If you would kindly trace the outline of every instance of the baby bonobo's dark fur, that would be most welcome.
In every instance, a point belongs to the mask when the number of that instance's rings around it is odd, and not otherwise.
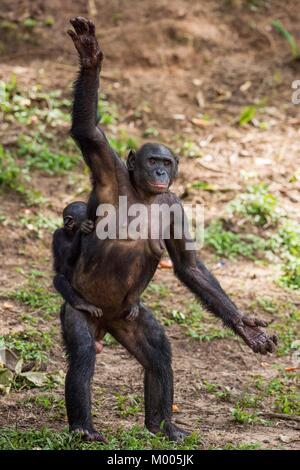
[[[95,321],[67,304],[62,310],[62,326],[69,359],[69,367],[66,379],[66,403],[70,429],[82,431],[88,439],[104,440],[103,436],[94,429],[91,416],[91,403],[90,384],[93,376],[95,359],[94,337],[100,329],[110,333],[144,366],[145,425],[152,432],[162,432],[171,439],[180,439],[187,434],[172,423],[173,383],[170,346],[163,329],[151,312],[139,300],[142,293],[152,279],[165,247],[173,262],[175,274],[196,296],[202,304],[242,338],[253,351],[265,354],[274,350],[276,341],[275,336],[269,337],[258,326],[267,326],[265,322],[245,317],[225,293],[216,279],[197,258],[196,252],[186,249],[187,239],[178,239],[174,236],[154,240],[148,239],[99,239],[94,231],[82,240],[82,248],[79,260],[75,267],[72,284],[88,301],[102,308],[104,316]],[[97,124],[99,75],[103,57],[95,36],[95,28],[92,22],[81,17],[70,21],[75,31],[68,31],[80,56],[80,71],[75,85],[72,128],[72,134],[81,149],[84,159],[91,171],[93,184],[88,210],[88,217],[93,218],[97,207],[100,203],[109,203],[117,207],[120,196],[127,196],[129,206],[134,203],[143,203],[149,210],[151,203],[172,205],[181,202],[168,190],[177,172],[177,159],[169,148],[159,144],[146,144],[136,152],[130,152],[126,166],[109,144],[103,130]],[[135,322],[125,322],[126,313],[132,304],[139,304],[139,314]],[[170,224],[171,234],[174,230],[174,220]]]
[[[63,212],[63,227],[56,230],[53,235],[52,248],[54,263],[53,262],[55,274],[53,281],[54,286],[66,302],[70,304],[73,308],[84,311],[96,317],[101,317],[103,313],[100,308],[85,301],[83,297],[77,293],[70,283],[72,279],[73,271],[81,251],[81,245],[82,235],[91,233],[94,229],[94,225],[93,221],[86,219],[87,209],[87,204],[80,201],[76,201],[66,206]]]

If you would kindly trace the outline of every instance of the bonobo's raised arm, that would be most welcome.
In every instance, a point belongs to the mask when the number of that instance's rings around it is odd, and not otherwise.
[[[103,58],[103,54],[98,44],[95,34],[95,27],[93,23],[85,18],[77,17],[70,21],[75,31],[69,29],[68,33],[71,38],[78,52],[80,61],[80,69],[79,74],[74,86],[74,99],[72,117],[72,125],[71,134],[80,147],[84,158],[87,164],[90,168],[94,177],[102,182],[115,171],[116,161],[123,166],[123,163],[111,147],[102,129],[97,126],[98,116],[98,98],[99,76],[101,69]]]
[[[255,352],[259,352],[263,354],[274,351],[277,341],[276,336],[270,337],[257,327],[260,326],[268,326],[266,322],[243,315],[222,289],[218,281],[197,258],[195,251],[190,250],[186,250],[185,245],[189,240],[183,236],[183,239],[175,239],[165,240],[166,246],[173,263],[176,276],[194,293],[204,306],[208,310],[223,320],[224,324],[229,327],[237,334],[242,337],[246,344]]]

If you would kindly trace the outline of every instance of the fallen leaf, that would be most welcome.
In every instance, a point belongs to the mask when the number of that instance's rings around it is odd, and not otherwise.
[[[204,119],[198,118],[195,118],[191,119],[191,121],[195,126],[200,127],[207,127],[212,125],[213,123]]]
[[[172,407],[172,411],[175,413],[179,411],[178,408],[179,407],[175,404],[173,404]]]
[[[5,347],[0,349],[0,366],[1,364],[10,370],[14,372],[17,364],[19,360],[18,356],[15,353]]]
[[[15,307],[14,304],[13,304],[9,302],[4,302],[3,307],[4,309],[9,310],[14,310]]]
[[[20,374],[21,376],[26,378],[29,382],[33,383],[34,385],[38,387],[42,387],[47,381],[47,374],[42,372],[28,371],[30,372],[25,372]]]
[[[6,394],[8,394],[10,391],[13,380],[14,375],[9,369],[5,368],[1,369],[0,370],[0,392]]]

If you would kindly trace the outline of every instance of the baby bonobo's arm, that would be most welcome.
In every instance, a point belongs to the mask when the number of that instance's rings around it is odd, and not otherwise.
[[[54,267],[56,274],[53,280],[53,284],[55,288],[62,296],[65,301],[70,304],[73,308],[84,311],[96,318],[100,318],[103,314],[102,309],[89,303],[77,293],[71,285],[69,280],[73,269],[69,262],[70,255],[70,251],[72,251],[77,247],[76,257],[78,258],[81,246],[78,240],[80,241],[80,232],[78,229],[70,248],[70,244],[63,229],[59,229],[55,231],[53,238],[53,245]],[[73,256],[76,254],[74,250]]]

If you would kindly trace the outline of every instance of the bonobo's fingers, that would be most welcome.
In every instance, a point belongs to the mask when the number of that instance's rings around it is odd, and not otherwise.
[[[100,318],[103,316],[103,312],[101,308],[91,304],[86,303],[82,303],[75,306],[76,309],[89,313],[93,318]]]
[[[83,222],[82,223],[80,227],[81,232],[85,234],[88,234],[92,232],[94,228],[94,222],[92,220],[88,219]]]
[[[139,313],[139,306],[138,304],[134,304],[130,311],[125,318],[128,321],[133,321],[138,317]]]
[[[277,343],[277,338],[275,335],[269,336],[259,328],[257,326],[249,325],[247,319],[246,321],[244,316],[239,321],[235,326],[236,333],[240,335],[245,342],[253,351],[257,353],[264,354],[271,353],[275,351]]]
[[[243,316],[242,319],[244,324],[245,324],[248,326],[256,326],[267,327],[270,323],[270,322],[252,317],[247,316]]]
[[[71,25],[74,27],[74,28],[77,34],[83,34],[89,32],[89,24],[88,20],[83,17],[75,17],[70,20]]]
[[[88,20],[88,23],[89,31],[91,35],[95,35],[95,27],[94,23],[90,20]]]
[[[103,54],[98,44],[97,40],[95,36],[95,27],[92,21],[86,19],[82,17],[76,17],[70,20],[71,25],[75,28],[75,32],[69,30],[68,33],[73,41],[76,48],[79,54],[81,63],[83,67],[90,67],[97,66],[101,65],[103,58]]]

